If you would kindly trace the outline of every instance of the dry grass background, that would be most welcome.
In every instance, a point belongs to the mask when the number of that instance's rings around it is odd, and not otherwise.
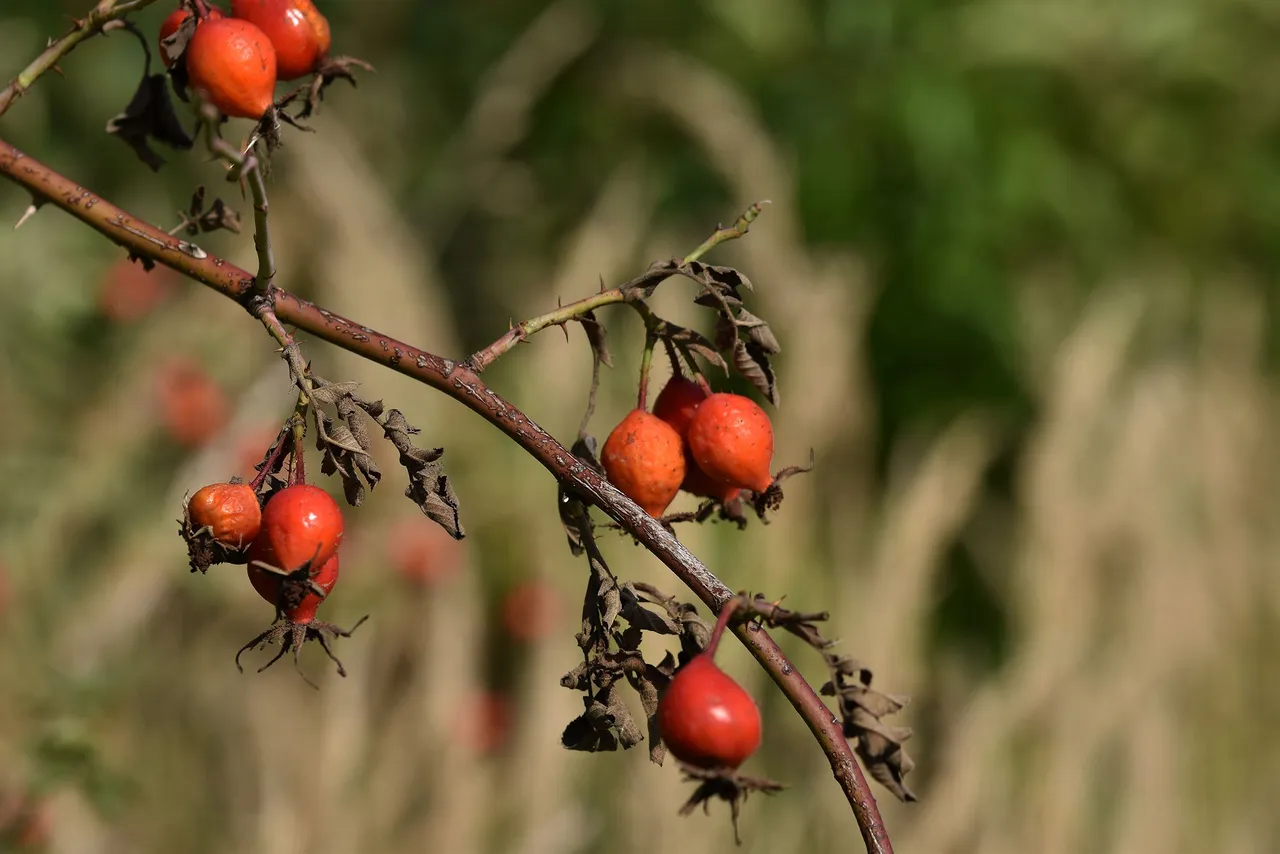
[[[1009,438],[990,414],[976,411],[897,447],[887,487],[872,480],[873,405],[862,340],[877,277],[858,256],[804,244],[789,165],[732,81],[688,56],[637,47],[616,62],[618,92],[681,126],[740,200],[773,199],[750,237],[717,253],[758,283],[755,305],[783,340],[778,461],[801,461],[813,446],[821,473],[789,483],[786,504],[770,527],[681,529],[681,538],[732,586],[787,594],[795,607],[828,607],[842,645],[876,671],[878,687],[915,696],[902,722],[928,712],[930,726],[911,743],[921,803],[904,807],[876,789],[899,852],[1269,852],[1280,846],[1280,693],[1271,686],[1280,647],[1280,505],[1277,394],[1260,366],[1265,318],[1255,286],[1230,276],[1195,290],[1172,258],[1141,258],[1079,306],[1053,302],[1052,271],[1029,271],[1023,284],[1021,357],[1042,413],[1018,460],[1014,503],[984,489],[984,472]],[[47,773],[30,744],[59,745],[40,761],[74,761],[86,743],[107,783],[54,789],[52,851],[517,852],[735,850],[723,809],[681,820],[675,813],[687,792],[674,769],[651,766],[642,751],[596,756],[561,751],[556,738],[580,702],[557,681],[574,663],[573,618],[585,568],[564,549],[547,475],[466,411],[399,377],[316,343],[308,349],[326,376],[360,381],[446,447],[469,527],[463,570],[429,593],[407,590],[387,565],[387,531],[414,512],[391,474],[366,507],[351,514],[340,589],[325,611],[340,623],[371,612],[369,624],[340,647],[350,677],[338,680],[309,649],[303,665],[323,686],[316,694],[286,667],[240,676],[230,657],[269,615],[236,569],[189,577],[173,523],[184,492],[234,471],[237,438],[288,409],[287,381],[264,337],[236,308],[191,287],[128,332],[92,390],[76,393],[80,367],[64,352],[0,361],[0,405],[10,422],[0,442],[8,496],[0,502],[0,551],[14,599],[0,620],[0,775],[12,785]],[[458,353],[436,256],[378,178],[362,119],[397,117],[371,84],[360,99],[334,98],[320,132],[285,148],[278,161],[272,203],[284,286],[306,280],[322,305],[443,353]],[[436,227],[455,228],[472,205],[519,215],[531,191],[514,152],[546,87],[598,31],[588,5],[559,0],[495,64],[437,168],[453,191]],[[859,850],[856,829],[815,745],[744,652],[729,647],[723,664],[761,699],[768,734],[754,769],[790,784],[784,794],[747,803],[742,852]],[[536,289],[503,296],[527,316],[693,246],[702,235],[665,230],[640,161],[619,165]],[[0,243],[0,331],[39,321],[45,301],[91,301],[93,236],[65,218],[47,213]],[[931,653],[926,618],[938,601],[945,551],[962,535],[1012,624],[1010,662],[992,673],[960,650]],[[199,454],[166,456],[150,400],[155,359],[177,351],[201,359],[236,396],[233,423]],[[569,345],[550,331],[494,369],[494,383],[562,439],[575,431],[590,367],[576,330]],[[524,578],[542,579],[562,596],[559,631],[516,649],[495,625],[500,592]],[[472,695],[498,681],[516,709],[510,741],[496,754],[477,755],[459,735]],[[617,367],[609,375],[593,428],[600,436],[629,407],[639,343],[631,318],[614,314]],[[621,539],[604,541],[616,573],[678,589],[656,562]],[[692,318],[675,283],[657,301],[661,313]],[[796,661],[820,682],[821,662],[795,648]],[[252,247],[242,238],[229,254],[250,264]],[[7,189],[0,196],[7,217],[22,207]]]

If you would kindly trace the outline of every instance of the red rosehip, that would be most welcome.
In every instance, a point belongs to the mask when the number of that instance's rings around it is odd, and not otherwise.
[[[653,406],[653,414],[669,424],[683,439],[687,434],[688,428],[698,407],[708,396],[707,391],[695,381],[677,375],[671,377],[657,397]]]
[[[174,275],[169,268],[158,266],[147,272],[142,264],[123,259],[111,265],[98,291],[98,305],[104,316],[118,323],[134,322],[145,316],[173,291]]]
[[[751,696],[715,664],[714,657],[725,628],[737,605],[737,601],[731,601],[723,608],[706,648],[676,672],[659,701],[657,720],[662,741],[676,758],[690,765],[707,769],[737,769],[760,745],[762,728],[759,710]]]
[[[262,519],[262,514],[255,491],[247,484],[219,483],[202,487],[193,495],[188,504],[188,517],[194,529],[210,528],[214,540],[226,547],[238,550],[253,542],[258,537]]]
[[[689,425],[688,438],[690,450],[697,465],[713,479],[757,492],[765,492],[773,482],[770,468],[774,447],[774,435],[768,415],[751,399],[735,394],[717,393],[700,404]]]
[[[221,430],[229,417],[229,404],[222,390],[199,365],[185,359],[175,359],[162,368],[157,379],[157,394],[161,420],[171,437],[179,444],[191,448],[202,446]]]
[[[467,698],[460,708],[457,724],[459,741],[475,754],[484,755],[495,752],[505,744],[509,736],[513,716],[510,702],[506,696],[494,691],[480,691]]]
[[[233,18],[209,19],[196,28],[187,47],[186,62],[190,83],[226,116],[260,119],[272,105],[277,73],[276,53],[269,38],[256,26],[250,22]]]
[[[437,524],[429,519],[420,516],[406,519],[393,526],[387,534],[388,554],[392,567],[406,582],[415,586],[429,587],[440,583],[456,574],[463,563],[463,544],[456,540]]]
[[[653,413],[673,427],[683,440],[686,454],[686,472],[681,488],[695,496],[713,498],[725,504],[737,498],[740,490],[731,484],[720,482],[708,475],[696,464],[689,446],[687,436],[689,427],[699,406],[709,397],[707,391],[698,383],[680,376],[673,376],[664,387],[654,404]]]
[[[231,6],[234,17],[251,22],[267,35],[276,50],[278,79],[285,81],[296,79],[312,72],[329,51],[331,40],[329,23],[310,0],[232,0]]]
[[[299,484],[284,488],[272,496],[263,510],[260,534],[254,545],[269,552],[273,560],[257,558],[286,571],[293,571],[310,561],[313,567],[323,565],[336,553],[343,539],[344,525],[340,508],[328,493],[316,486],[305,484]]]
[[[664,421],[640,408],[627,415],[610,434],[603,448],[602,461],[610,482],[655,518],[660,517],[677,493],[685,474],[685,462],[683,444],[678,433]]]
[[[249,556],[250,563],[247,569],[249,579],[256,592],[270,604],[281,607],[284,616],[294,624],[305,625],[311,623],[323,598],[315,592],[299,584],[293,584],[282,575],[253,565],[253,561],[260,561],[275,566],[273,554],[261,538],[250,547]],[[339,557],[334,553],[328,560],[312,569],[310,580],[328,595],[336,584],[339,574]],[[290,584],[290,588],[282,588],[286,584]]]
[[[174,61],[166,51],[164,40],[173,35],[192,14],[186,7],[180,7],[169,14],[161,25],[158,38],[160,55],[165,66],[170,68]],[[217,20],[225,17],[225,13],[221,9],[211,6],[206,20]]]
[[[501,607],[502,623],[507,635],[515,641],[529,643],[540,640],[551,634],[558,622],[561,610],[560,598],[554,586],[540,580],[530,580],[519,583],[504,595]]]

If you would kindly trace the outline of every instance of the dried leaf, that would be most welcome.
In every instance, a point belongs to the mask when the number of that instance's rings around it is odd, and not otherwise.
[[[636,590],[629,581],[623,585],[621,593],[621,616],[633,627],[639,630],[668,635],[679,634],[680,625],[668,614],[661,614],[641,606]]]
[[[734,325],[740,330],[746,330],[749,341],[755,343],[765,352],[769,354],[775,354],[781,352],[781,346],[765,321],[741,308],[736,312]]]
[[[733,353],[733,363],[737,371],[754,385],[775,407],[780,405],[780,398],[776,383],[776,379],[767,354],[758,344],[737,339]]]
[[[714,343],[697,331],[667,323],[664,335],[675,346],[686,353],[692,353],[702,356],[707,362],[728,372],[728,365],[718,351]]]
[[[464,539],[465,533],[461,524],[458,500],[448,476],[444,474],[441,460],[444,448],[422,449],[413,444],[410,437],[419,433],[418,429],[411,426],[400,411],[394,408],[386,411],[379,422],[383,428],[385,437],[398,449],[400,463],[406,470],[410,481],[405,493],[428,517],[439,524],[456,539]],[[365,405],[366,411],[372,408],[381,411],[381,402]]]
[[[106,125],[107,133],[116,136],[132,148],[140,159],[154,171],[158,171],[165,162],[150,146],[150,140],[154,139],[176,149],[189,150],[194,144],[175,112],[167,90],[164,75],[148,75],[144,76],[130,102],[123,112],[113,117]]]

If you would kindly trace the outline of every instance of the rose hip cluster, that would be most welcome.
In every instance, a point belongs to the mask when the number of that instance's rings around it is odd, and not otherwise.
[[[345,527],[339,506],[323,489],[307,484],[289,485],[272,494],[263,506],[251,484],[219,483],[203,487],[189,499],[184,532],[188,539],[210,539],[230,562],[247,562],[247,576],[255,591],[277,610],[274,624],[239,651],[280,641],[281,651],[261,669],[267,668],[292,648],[294,655],[306,640],[317,640],[345,676],[341,663],[333,655],[327,643],[328,637],[347,636],[350,632],[315,619],[318,607],[332,591],[339,577],[339,551]]]
[[[656,399],[652,414],[639,407],[628,414],[605,441],[602,461],[610,481],[649,514],[659,519],[679,490],[727,504],[737,498],[743,489],[758,493],[766,492],[774,482],[770,470],[774,447],[774,435],[768,415],[752,399],[732,393],[713,393],[705,385],[678,375],[672,377]]]
[[[225,116],[259,119],[272,107],[276,82],[294,80],[318,71],[329,53],[331,38],[329,23],[310,0],[232,0],[230,16],[218,8],[197,0],[195,28],[187,44],[184,59],[190,84]],[[165,43],[194,15],[185,5],[167,16],[160,29],[161,55],[167,66],[175,62]]]

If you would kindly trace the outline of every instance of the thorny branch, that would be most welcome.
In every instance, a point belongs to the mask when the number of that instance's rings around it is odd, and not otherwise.
[[[543,328],[583,316],[595,307],[626,301],[628,294],[679,272],[678,265],[658,265],[627,286],[604,292],[520,325],[465,362],[458,363],[407,344],[322,309],[290,293],[269,286],[274,269],[267,241],[260,241],[258,277],[130,215],[0,139],[0,174],[29,191],[35,199],[53,203],[139,257],[162,263],[240,303],[263,322],[283,348],[291,342],[286,323],[358,355],[416,379],[455,398],[505,432],[558,479],[566,493],[597,506],[643,544],[715,612],[734,594],[667,530],[519,410],[481,382],[478,372],[524,339]],[[758,622],[746,622],[734,631],[796,708],[822,748],[858,822],[868,852],[890,854],[893,850],[873,797],[839,722],[833,719],[828,707]],[[102,0],[88,19],[52,46],[0,94],[0,114],[39,76],[82,40],[124,14],[149,4],[152,0],[124,3]],[[729,229],[720,229],[687,259],[689,264],[718,243],[741,236],[760,210],[756,204]],[[255,196],[255,218],[265,226],[266,203]]]
[[[538,332],[552,326],[562,326],[571,321],[580,319],[603,306],[627,302],[631,293],[641,286],[656,285],[676,272],[675,267],[652,269],[639,277],[618,287],[606,290],[560,307],[555,310],[521,322],[491,344],[470,356],[467,363],[477,374],[519,344]],[[768,200],[752,204],[731,226],[719,228],[695,250],[681,260],[685,265],[694,262],[717,245],[744,236]]]
[[[28,90],[40,76],[52,69],[57,71],[57,63],[81,42],[110,28],[112,23],[155,2],[155,0],[100,0],[85,19],[74,21],[72,29],[65,35],[49,44],[45,51],[17,75],[0,93],[0,115],[4,114],[12,104]]]

